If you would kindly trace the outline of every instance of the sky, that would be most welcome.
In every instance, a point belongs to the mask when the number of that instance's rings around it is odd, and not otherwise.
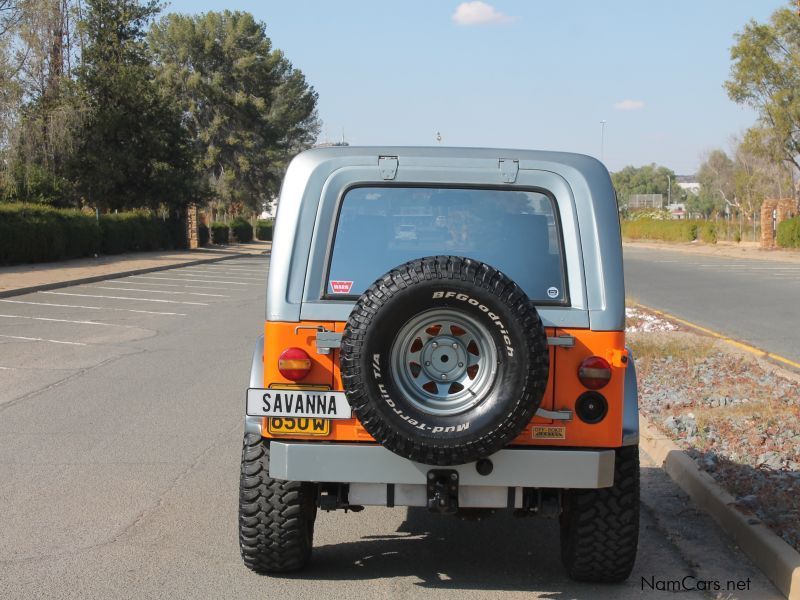
[[[409,0],[382,2],[375,0],[228,0],[224,3],[207,0],[174,0],[167,5],[166,12],[197,13],[224,9],[248,11],[265,24],[268,36],[319,93],[320,141],[346,141],[353,145],[434,145],[440,131],[443,145],[560,150],[600,156],[611,171],[656,162],[684,175],[694,173],[708,150],[730,147],[731,138],[757,121],[755,112],[730,102],[722,85],[730,71],[730,51],[735,35],[751,19],[763,22],[786,0],[492,0],[464,2],[457,0]]]

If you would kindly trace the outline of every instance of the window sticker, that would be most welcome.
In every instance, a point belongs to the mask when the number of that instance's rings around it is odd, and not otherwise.
[[[353,281],[341,280],[330,280],[330,285],[332,293],[337,294],[349,294],[353,286]]]
[[[554,299],[558,297],[560,292],[558,288],[554,287],[550,287],[547,289],[547,293],[548,297]]]

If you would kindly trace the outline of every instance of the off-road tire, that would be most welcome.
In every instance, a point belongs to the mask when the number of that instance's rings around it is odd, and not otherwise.
[[[244,563],[249,569],[261,574],[280,573],[301,570],[308,562],[312,553],[314,523],[316,516],[315,489],[312,483],[279,480],[269,477],[269,443],[257,434],[249,433],[244,436],[241,466],[239,514],[239,538],[241,555]]]
[[[639,450],[637,446],[619,448],[616,452],[614,483],[613,487],[587,490],[569,490],[564,493],[563,510],[560,520],[562,561],[570,577],[578,581],[608,583],[621,582],[628,577],[634,565],[637,551],[639,523]]]
[[[520,287],[500,271],[480,261],[454,256],[436,256],[411,261],[391,270],[367,289],[358,300],[345,327],[340,353],[340,363],[344,388],[354,413],[364,427],[377,442],[404,458],[430,465],[454,465],[468,463],[490,455],[504,447],[522,432],[540,405],[549,376],[549,357],[546,334],[535,306]],[[451,414],[432,414],[414,403],[394,379],[398,370],[391,365],[396,358],[397,342],[408,325],[427,311],[460,315],[473,320],[485,333],[482,339],[494,354],[494,378],[472,404]]]

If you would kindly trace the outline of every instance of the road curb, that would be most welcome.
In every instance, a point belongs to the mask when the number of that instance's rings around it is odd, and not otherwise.
[[[72,286],[125,277],[133,275],[142,274],[189,266],[212,263],[248,256],[264,256],[260,254],[243,252],[217,257],[212,257],[177,263],[173,263],[135,269],[107,274],[62,281],[0,291],[0,298],[4,298],[22,295],[35,292]]]
[[[659,432],[644,416],[640,416],[640,446],[658,464],[662,465],[665,471],[692,499],[697,506],[709,513],[728,535],[732,537],[755,564],[789,600],[800,600],[800,554],[756,518],[745,515],[735,507],[735,499],[726,491],[707,473],[701,470],[690,457],[667,436]]]

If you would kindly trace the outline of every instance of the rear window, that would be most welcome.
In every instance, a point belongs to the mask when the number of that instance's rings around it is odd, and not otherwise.
[[[554,199],[543,192],[488,189],[397,187],[357,187],[349,190],[341,201],[327,281],[327,297],[358,296],[381,275],[407,261],[432,255],[456,255],[476,259],[498,268],[520,285],[530,298],[541,304],[565,304],[567,299],[560,232]]]

